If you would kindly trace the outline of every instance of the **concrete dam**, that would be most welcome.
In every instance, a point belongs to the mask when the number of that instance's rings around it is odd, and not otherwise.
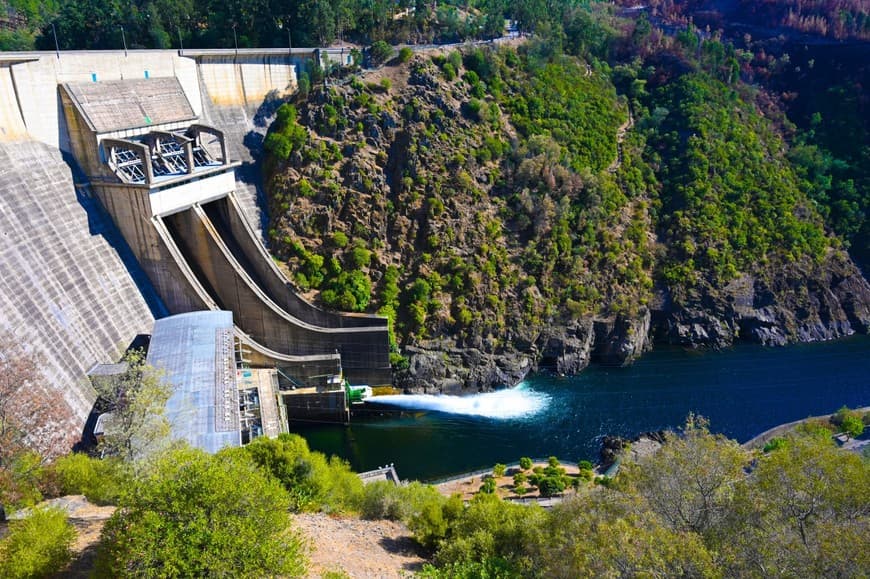
[[[202,310],[232,310],[237,358],[249,366],[278,368],[284,379],[300,384],[341,372],[353,383],[384,384],[391,382],[387,320],[379,316],[340,314],[319,309],[296,294],[263,245],[263,204],[255,159],[277,102],[295,89],[296,69],[310,58],[346,60],[344,51],[287,50],[77,52],[0,54],[0,221],[3,233],[0,329],[43,360],[44,384],[56,407],[55,427],[69,433],[69,442],[78,439],[96,396],[85,375],[92,366],[113,361],[137,335],[149,333],[156,318]]]

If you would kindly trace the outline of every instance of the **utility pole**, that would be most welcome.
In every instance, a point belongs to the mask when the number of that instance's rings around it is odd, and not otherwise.
[[[232,27],[233,31],[234,42],[235,48],[235,52],[236,58],[238,55],[238,45],[236,31],[237,24],[233,23]]]
[[[180,27],[176,26],[179,43],[180,49],[180,55],[183,56],[183,47],[182,36],[180,31]]]
[[[56,49],[56,54],[58,61],[59,59],[59,45],[54,22],[51,25],[55,43]]]

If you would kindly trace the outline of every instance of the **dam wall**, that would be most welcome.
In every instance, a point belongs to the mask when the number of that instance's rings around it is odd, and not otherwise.
[[[96,51],[62,51],[59,56],[52,52],[0,53],[0,142],[25,138],[37,140],[66,152],[73,152],[58,86],[65,83],[174,77],[178,79],[197,117],[227,132],[232,158],[242,161],[237,177],[238,198],[246,217],[261,237],[266,220],[263,193],[259,188],[259,169],[254,162],[280,99],[296,89],[296,69],[315,57],[333,61],[340,59],[330,51],[302,48],[289,52],[281,49],[185,51],[163,50]]]
[[[150,331],[154,319],[166,313],[128,247],[96,199],[89,196],[86,189],[76,189],[71,170],[57,149],[40,141],[0,142],[0,231],[2,235],[0,262],[3,274],[0,284],[0,330],[11,334],[25,349],[39,356],[45,385],[53,401],[54,430],[66,433],[69,446],[77,440],[96,396],[85,375],[94,365],[113,360],[138,334]]]
[[[319,52],[300,50],[283,56],[279,51],[225,51],[196,55],[172,51],[0,53],[0,255],[4,273],[0,286],[0,330],[13,336],[24,348],[40,357],[47,391],[55,406],[54,424],[42,426],[63,432],[69,445],[79,438],[96,396],[85,375],[95,364],[111,362],[140,334],[150,333],[154,320],[175,312],[219,308],[197,263],[188,264],[163,220],[195,203],[207,203],[213,196],[232,195],[232,211],[227,213],[228,245],[244,246],[249,262],[259,263],[253,275],[269,279],[270,293],[281,298],[276,311],[291,303],[317,321],[329,321],[330,315],[295,297],[279,273],[256,261],[268,256],[260,244],[265,219],[256,160],[272,117],[282,98],[295,88],[297,65]],[[176,130],[174,123],[102,132],[94,140],[65,109],[63,84],[176,78],[195,117],[224,131],[230,159],[222,175],[144,192],[124,183],[111,183],[112,174],[87,170],[104,162],[98,139],[136,139],[148,130]],[[251,337],[251,329],[236,328],[236,334],[252,363],[294,366],[309,373],[330,373],[341,362],[361,367],[356,380],[377,384],[389,381],[389,366],[381,347],[386,338],[385,325],[365,318],[333,321],[332,326],[385,326],[368,330],[376,340],[351,340],[326,332],[317,353],[297,355],[290,346],[273,350]],[[206,240],[216,250],[224,238],[223,232]],[[218,262],[241,267],[218,252],[214,254]],[[348,343],[358,349],[338,359]],[[258,292],[259,278],[243,291]],[[86,145],[94,149],[85,159],[80,156]],[[221,191],[202,190],[218,183]],[[87,100],[86,92],[78,91],[76,98]]]
[[[178,79],[196,116],[202,116],[206,105],[200,86],[200,65],[209,69],[214,63],[200,63],[175,51],[130,51],[126,55],[123,51],[46,53],[0,53],[0,261],[3,273],[0,283],[0,331],[10,334],[24,349],[39,357],[46,394],[52,401],[53,424],[41,427],[64,435],[63,444],[70,446],[78,440],[96,398],[86,374],[95,364],[111,362],[140,334],[150,333],[154,320],[169,313],[115,224],[77,171],[61,99],[60,83],[171,77]],[[255,96],[274,89],[276,96],[295,86],[295,70],[285,64],[283,72],[275,59],[258,78],[253,56],[243,65],[246,81],[231,89],[236,95],[240,87],[248,96],[250,108],[258,109]],[[174,268],[176,263],[155,234],[147,253],[152,261],[165,264],[167,281],[192,310],[204,308],[203,303]],[[254,196],[245,199],[254,218],[252,225],[259,233],[259,213]],[[224,100],[221,85],[211,85],[216,98]],[[141,230],[151,223],[133,225]],[[132,197],[130,203],[145,202]],[[248,185],[242,183],[241,196]]]

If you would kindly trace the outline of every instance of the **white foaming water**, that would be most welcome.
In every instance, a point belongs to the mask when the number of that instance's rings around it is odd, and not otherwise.
[[[528,389],[524,383],[514,388],[468,396],[440,395],[389,395],[372,397],[369,401],[414,410],[427,410],[462,415],[499,419],[512,419],[535,415],[545,409],[551,399],[548,395]]]

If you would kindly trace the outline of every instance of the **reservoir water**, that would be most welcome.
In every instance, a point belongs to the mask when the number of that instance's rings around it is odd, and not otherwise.
[[[602,435],[633,436],[641,432],[680,427],[690,411],[709,418],[711,429],[742,442],[775,425],[813,415],[833,412],[845,404],[851,407],[870,405],[870,337],[859,336],[834,342],[771,348],[745,344],[720,352],[701,352],[670,348],[658,348],[627,368],[593,366],[574,377],[534,376],[515,389],[465,397],[407,396],[384,398],[390,404],[366,405],[349,426],[336,425],[290,428],[306,437],[312,449],[346,458],[357,471],[394,463],[401,478],[427,480],[516,460],[522,456],[539,457],[555,455],[564,461],[597,460]],[[379,408],[405,409],[399,414],[383,416]]]

